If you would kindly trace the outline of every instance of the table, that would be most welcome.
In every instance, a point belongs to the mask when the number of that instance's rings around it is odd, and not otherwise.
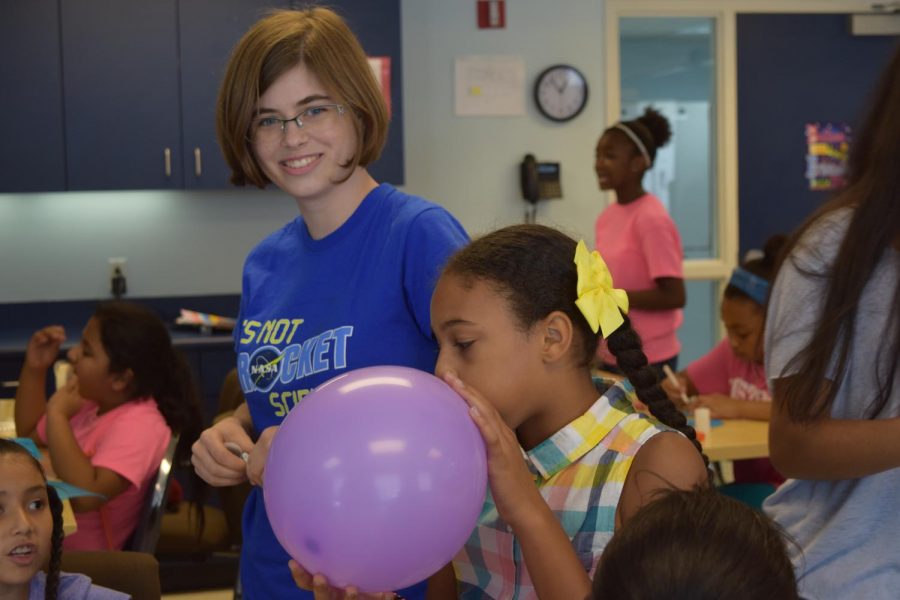
[[[733,460],[768,457],[768,421],[763,421],[736,419],[722,420],[722,425],[712,427],[709,437],[702,445],[705,453],[711,462],[729,460]]]

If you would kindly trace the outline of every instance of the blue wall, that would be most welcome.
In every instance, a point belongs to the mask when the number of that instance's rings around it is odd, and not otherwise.
[[[831,196],[828,192],[810,191],[805,176],[806,143],[804,125],[813,122],[842,122],[856,127],[864,113],[869,95],[898,38],[889,36],[859,37],[850,35],[849,15],[745,14],[737,17],[739,198],[740,242],[741,255],[750,248],[761,248],[768,237],[775,233],[788,232]]]

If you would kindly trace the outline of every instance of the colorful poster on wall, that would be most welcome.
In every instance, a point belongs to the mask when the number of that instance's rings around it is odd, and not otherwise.
[[[806,175],[810,190],[834,190],[843,187],[846,182],[847,163],[851,129],[847,124],[819,123],[806,123],[805,129],[807,142]]]

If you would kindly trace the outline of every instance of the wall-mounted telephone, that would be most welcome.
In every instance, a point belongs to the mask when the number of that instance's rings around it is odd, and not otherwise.
[[[520,165],[521,186],[523,199],[531,204],[535,204],[540,200],[562,198],[560,179],[560,162],[538,162],[532,154],[527,154]]]
[[[531,205],[526,211],[526,223],[534,223],[536,216],[536,205],[539,200],[562,198],[560,179],[560,162],[538,162],[533,154],[526,154],[520,165],[520,175],[522,198]]]

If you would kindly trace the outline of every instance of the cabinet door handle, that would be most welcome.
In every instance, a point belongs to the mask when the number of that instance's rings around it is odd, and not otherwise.
[[[164,156],[165,176],[170,178],[171,174],[171,151],[168,147],[164,149]]]
[[[195,171],[195,175],[198,177],[202,176],[202,162],[201,151],[199,147],[195,147],[194,149]]]

